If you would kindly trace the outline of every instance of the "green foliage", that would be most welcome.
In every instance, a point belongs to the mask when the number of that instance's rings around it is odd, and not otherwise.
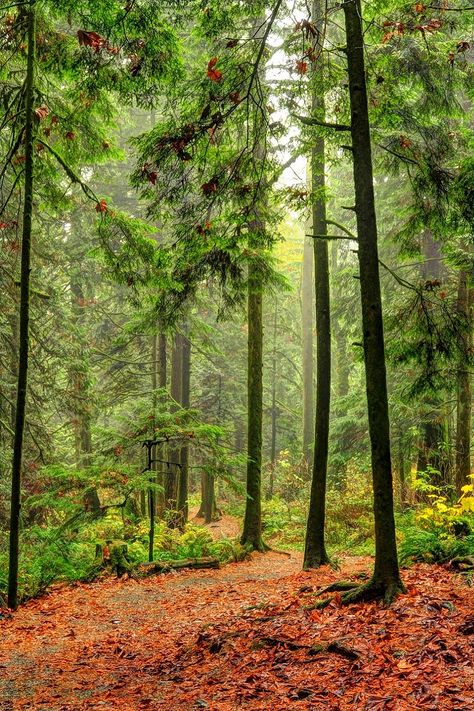
[[[454,504],[449,503],[447,497],[440,494],[437,488],[429,484],[422,478],[421,483],[417,485],[418,490],[423,492],[430,501],[429,505],[422,506],[401,523],[402,538],[400,546],[400,559],[403,564],[421,561],[425,562],[442,563],[446,562],[457,556],[474,555],[474,509],[473,484],[464,485],[462,495],[458,501]],[[470,478],[474,480],[474,474]]]

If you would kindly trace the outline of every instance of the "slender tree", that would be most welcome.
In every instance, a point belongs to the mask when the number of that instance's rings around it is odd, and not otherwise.
[[[34,168],[34,108],[36,29],[35,0],[30,0],[24,11],[27,22],[27,65],[24,95],[25,135],[25,159],[23,216],[21,258],[20,306],[19,329],[19,357],[12,468],[11,505],[9,555],[8,604],[11,609],[16,609],[18,604],[19,533],[20,525],[21,495],[21,477],[28,376],[29,348],[30,273],[33,206]]]
[[[381,597],[389,603],[403,587],[399,571],[395,531],[392,472],[391,465],[389,419],[382,308],[379,269],[374,189],[364,52],[364,40],[362,28],[362,13],[360,0],[346,0],[343,4],[346,26],[349,87],[351,110],[351,127],[360,277],[364,354],[373,482],[376,550],[374,571],[371,580],[365,585],[346,594],[345,601]]]
[[[309,473],[312,467],[312,455],[314,439],[314,370],[313,357],[314,343],[313,330],[314,326],[313,315],[314,292],[313,261],[314,248],[310,237],[305,236],[303,254],[302,280],[301,295],[302,319],[302,361],[303,383],[303,456]]]
[[[470,373],[469,362],[472,345],[472,302],[473,290],[470,285],[468,273],[463,269],[459,271],[458,284],[458,310],[463,322],[463,330],[460,336],[460,355],[458,367],[457,382],[456,436],[455,450],[456,454],[455,469],[455,478],[456,492],[459,497],[462,492],[462,487],[468,484],[471,471],[471,420],[472,398],[471,371]]]
[[[325,516],[330,407],[331,365],[330,297],[328,243],[325,237],[327,233],[325,183],[325,143],[323,137],[317,137],[311,156],[312,222],[314,249],[315,281],[317,358],[316,363],[317,378],[316,411],[313,470],[310,500],[305,542],[304,569],[315,568],[330,561],[325,546]],[[312,109],[313,115],[324,122],[325,118],[325,108],[322,69],[322,61],[318,61],[315,73],[315,85],[313,90]],[[323,3],[319,0],[314,0],[312,10],[313,23],[319,30],[321,37],[323,10]]]
[[[182,528],[187,521],[188,517],[188,496],[189,474],[189,446],[185,441],[180,453],[180,462],[181,466],[179,472],[177,509],[179,513],[179,523]],[[181,389],[181,404],[184,409],[189,409],[190,405],[190,388],[191,366],[191,343],[187,335],[188,329],[186,324],[182,338],[182,366]]]

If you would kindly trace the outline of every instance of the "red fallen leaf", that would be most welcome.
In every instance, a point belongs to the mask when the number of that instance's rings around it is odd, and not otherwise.
[[[155,185],[157,180],[158,175],[156,171],[151,171],[150,173],[149,171],[147,178],[148,180],[151,184]]]
[[[412,145],[412,141],[408,138],[404,136],[400,136],[399,142],[401,147],[405,149],[410,148]]]
[[[37,116],[39,120],[41,120],[45,118],[49,115],[49,108],[44,104],[34,110],[35,115]]]
[[[7,229],[9,227],[9,223],[4,222],[0,222],[0,229]]]
[[[240,91],[236,91],[231,93],[230,92],[229,97],[230,101],[235,104],[239,104],[241,101]]]
[[[51,123],[54,125],[56,125],[59,121],[58,117],[54,115],[51,118]]]
[[[69,140],[75,140],[75,134],[73,131],[69,131],[65,133],[65,138],[67,138]]]
[[[107,212],[107,205],[106,201],[102,199],[96,204],[95,209],[98,213],[103,213]]]
[[[303,75],[307,73],[308,68],[308,64],[306,61],[302,60],[298,60],[296,63],[296,70],[298,74]]]
[[[218,61],[218,57],[213,57],[209,62],[207,68],[207,75],[212,81],[217,82],[221,81],[222,77],[223,77],[222,72],[215,68]]]
[[[441,291],[439,294],[439,296],[441,299],[445,299],[445,298],[447,294],[445,291]]]
[[[14,165],[19,165],[25,162],[26,160],[26,156],[22,154],[17,156],[15,158],[12,162]]]
[[[426,9],[426,6],[421,3],[416,3],[413,8],[415,12],[419,13],[423,13]]]

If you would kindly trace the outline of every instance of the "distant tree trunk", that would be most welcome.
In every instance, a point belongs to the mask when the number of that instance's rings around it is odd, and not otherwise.
[[[166,451],[164,444],[156,445],[155,454],[157,461],[157,471],[156,480],[159,487],[156,497],[156,509],[158,517],[163,517],[165,509],[165,485],[167,474],[167,469],[164,463]],[[165,391],[167,387],[167,339],[165,333],[160,332],[158,338],[157,350],[159,382],[159,389]]]
[[[169,446],[168,452],[169,466],[166,479],[165,493],[166,509],[170,512],[168,522],[171,528],[177,525],[176,511],[177,505],[178,473],[181,465],[179,447],[174,443]],[[171,373],[171,411],[176,412],[180,407],[182,392],[182,338],[180,334],[176,334],[173,339]]]
[[[21,477],[28,377],[29,353],[29,311],[30,275],[33,199],[34,167],[34,74],[36,35],[34,2],[30,2],[26,13],[28,32],[26,81],[24,86],[25,116],[25,133],[24,137],[25,151],[24,195],[21,260],[20,308],[19,331],[19,357],[12,468],[9,552],[8,596],[8,604],[11,609],[16,609],[18,605],[19,534],[21,503]]]
[[[325,143],[323,138],[317,137],[311,156],[312,223],[314,250],[316,317],[316,412],[312,482],[305,542],[303,569],[315,568],[330,561],[325,546],[325,516],[330,406],[331,366],[330,299],[328,241],[315,236],[327,234],[325,184]],[[324,88],[321,83],[313,92],[313,115],[318,115],[324,122],[325,116]],[[320,28],[323,16],[323,6],[321,0],[314,0],[312,9],[313,23]],[[314,76],[318,83],[322,81],[322,62],[319,62]]]
[[[77,367],[71,366],[71,379],[73,388],[74,406],[74,426],[76,467],[91,467],[92,461],[91,406],[91,395],[86,366]],[[84,304],[85,300],[83,286],[77,272],[77,265],[71,265],[71,272],[70,287],[72,299],[72,310],[77,327],[83,326],[84,316]],[[101,509],[97,488],[89,488],[83,496],[85,510],[96,516],[100,514]],[[84,343],[80,341],[81,351],[84,351]]]
[[[277,378],[277,334],[278,304],[276,300],[275,301],[273,332],[272,372],[271,393],[272,400],[271,415],[271,435],[270,458],[270,472],[269,485],[267,495],[267,499],[272,499],[274,492],[274,482],[277,453],[277,426],[278,414],[276,398]]]
[[[441,393],[436,393],[424,398],[423,404],[428,411],[424,416],[420,418],[421,440],[419,449],[417,470],[425,472],[431,470],[430,483],[442,489],[446,489],[450,482],[451,474],[447,443],[447,419],[443,405],[443,399]],[[424,262],[421,268],[422,277],[427,281],[442,280],[444,275],[443,271],[441,245],[434,239],[432,231],[426,228],[421,237],[421,248],[424,258]]]
[[[217,505],[215,489],[215,476],[210,472],[203,472],[201,476],[201,505],[198,513],[198,517],[203,517],[206,523],[216,520],[221,516]],[[217,423],[220,424],[221,418],[222,381],[222,376],[219,372],[218,379],[217,402]]]
[[[241,544],[251,546],[254,550],[264,551],[265,547],[262,538],[261,496],[262,429],[262,417],[263,383],[262,378],[263,356],[262,290],[260,280],[260,274],[258,268],[250,261],[248,279],[248,431],[247,494],[243,531],[241,539]]]
[[[178,502],[179,522],[181,528],[187,523],[188,517],[188,497],[189,475],[189,446],[186,442],[181,449],[180,456],[181,467],[179,472],[178,493]],[[181,404],[184,409],[189,409],[190,405],[190,386],[191,364],[191,343],[186,334],[182,335],[182,369],[181,392]],[[184,330],[187,331],[187,325]]]
[[[311,238],[305,235],[303,255],[302,285],[302,353],[303,387],[303,455],[309,475],[311,474],[314,437],[314,394],[313,331],[314,325],[313,316],[314,310],[313,306],[314,302],[313,256],[314,250]]]
[[[456,445],[456,470],[455,479],[457,496],[460,497],[462,487],[470,483],[469,478],[471,471],[470,451],[471,447],[471,423],[472,391],[469,361],[472,348],[472,301],[473,291],[469,284],[469,277],[466,271],[460,271],[458,285],[458,311],[464,323],[465,330],[460,339],[460,355],[457,379]]]
[[[378,255],[376,218],[366,80],[364,61],[364,41],[362,29],[362,16],[360,0],[345,0],[343,4],[346,26],[349,86],[351,110],[351,128],[358,237],[364,354],[374,497],[375,539],[375,566],[371,581],[353,594],[348,594],[345,599],[382,597],[389,603],[403,587],[399,572],[395,531],[392,471],[391,466],[389,420],[382,309]]]

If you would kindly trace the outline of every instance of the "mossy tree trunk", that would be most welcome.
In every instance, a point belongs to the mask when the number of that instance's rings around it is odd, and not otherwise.
[[[79,351],[76,356],[76,360],[81,362],[72,365],[70,373],[72,384],[74,403],[74,429],[76,464],[78,468],[92,466],[92,442],[91,421],[92,395],[91,391],[88,356],[85,352],[85,347],[83,335],[84,323],[85,298],[83,285],[77,265],[70,264],[71,273],[70,286],[72,302],[72,311],[75,323],[80,332],[79,341]],[[94,516],[100,515],[101,507],[98,493],[96,487],[91,487],[84,493],[84,508]]]
[[[178,483],[179,477],[178,473],[181,465],[179,448],[174,444],[169,446],[168,451],[168,455],[169,465],[166,476],[165,491],[165,503],[168,514],[168,523],[170,527],[176,527],[178,522],[176,514],[177,508]],[[176,412],[180,407],[182,392],[182,338],[180,334],[176,334],[173,340],[171,367],[171,411]]]
[[[189,446],[186,442],[181,449],[180,456],[180,460],[181,466],[179,471],[178,486],[178,496],[177,509],[179,513],[179,523],[180,527],[184,526],[188,519],[188,497],[189,475]],[[190,405],[190,387],[191,365],[191,343],[187,336],[186,332],[181,338],[182,346],[182,352],[181,363],[182,367],[181,386],[181,404],[184,409],[189,409]],[[187,332],[187,326],[184,330]]]
[[[375,535],[376,554],[373,576],[365,588],[347,596],[348,601],[360,597],[383,597],[388,603],[403,587],[399,572],[395,532],[393,489],[390,447],[390,435],[382,308],[379,272],[376,217],[365,67],[361,4],[360,0],[345,0],[343,4],[346,26],[349,86],[351,110],[351,128],[356,206],[364,352],[374,499]]]
[[[246,504],[241,544],[247,545],[256,550],[263,551],[265,547],[262,538],[261,492],[262,432],[263,398],[263,352],[262,289],[259,269],[250,261],[248,277],[248,444]]]
[[[469,277],[466,271],[461,270],[459,274],[458,289],[458,310],[463,322],[464,330],[460,338],[460,355],[457,380],[456,443],[456,457],[455,480],[457,497],[461,495],[462,487],[470,483],[469,478],[471,471],[471,459],[470,455],[471,445],[471,421],[472,393],[471,376],[469,364],[469,359],[472,348],[472,299],[473,291],[469,284]]]
[[[20,526],[21,496],[21,476],[28,376],[29,354],[30,273],[33,203],[34,167],[34,76],[36,39],[35,4],[34,0],[30,0],[26,10],[28,40],[27,45],[27,70],[24,90],[25,112],[25,159],[23,220],[22,231],[20,300],[19,337],[19,357],[12,468],[8,589],[8,604],[11,609],[16,609],[18,605],[19,530]]]
[[[330,297],[328,243],[325,239],[313,237],[314,248],[316,318],[316,412],[313,468],[310,500],[305,542],[304,562],[302,566],[306,569],[317,567],[330,561],[325,546],[325,515],[330,407],[331,364]],[[311,156],[312,222],[313,235],[327,235],[325,183],[325,143],[323,138],[317,137]],[[312,107],[314,115],[324,122],[325,110],[322,64],[320,60],[315,71]],[[314,0],[312,10],[313,22],[321,32],[323,9],[322,0]]]
[[[314,323],[313,319],[314,309],[314,284],[313,271],[314,251],[311,237],[305,236],[303,256],[301,299],[302,317],[302,362],[303,384],[303,456],[309,475],[312,469],[312,461],[314,437],[314,377],[313,348],[314,339],[313,335]]]

